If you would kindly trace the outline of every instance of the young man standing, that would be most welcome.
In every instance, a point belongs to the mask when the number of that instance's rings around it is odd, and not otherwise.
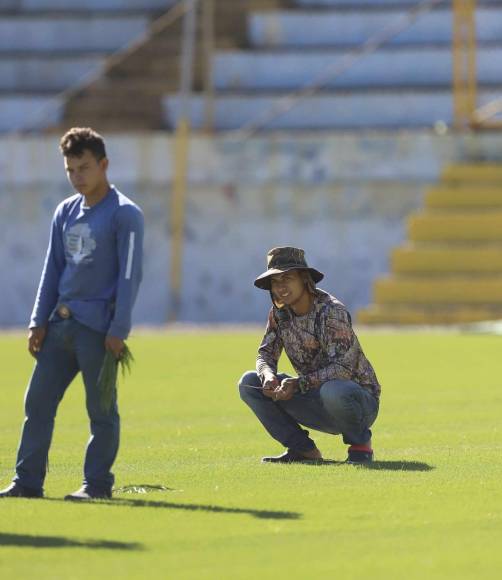
[[[335,298],[314,286],[324,277],[322,273],[308,266],[302,249],[290,247],[278,247],[269,251],[267,258],[268,269],[255,280],[254,285],[270,292],[273,305],[269,313],[266,331],[258,352],[256,371],[245,372],[239,383],[240,394],[271,436],[288,449],[280,456],[262,458],[264,462],[282,463],[322,461],[322,455],[307,431],[301,428],[299,424],[325,433],[342,434],[344,442],[349,445],[347,461],[351,463],[367,463],[373,460],[370,427],[376,419],[379,407],[380,387],[373,368],[365,356],[352,328],[350,315],[344,305]],[[299,376],[295,378],[277,372],[278,361],[283,348]]]
[[[111,352],[119,360],[131,327],[131,313],[142,275],[143,215],[138,206],[109,184],[107,177],[108,161],[102,137],[90,128],[73,128],[62,137],[60,146],[68,179],[77,193],[63,201],[57,208],[53,217],[48,250],[29,326],[28,350],[37,360],[25,398],[25,419],[16,464],[16,474],[12,484],[0,493],[0,497],[43,497],[43,486],[57,408],[67,388],[80,370],[83,376],[91,434],[86,453],[82,488],[64,498],[70,500],[85,500],[111,497],[114,479],[111,469],[119,447],[119,417],[116,399],[108,412],[101,409],[98,379],[106,351]]]

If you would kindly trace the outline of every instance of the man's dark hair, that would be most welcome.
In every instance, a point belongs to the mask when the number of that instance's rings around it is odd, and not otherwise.
[[[313,280],[312,276],[308,270],[300,270],[300,274],[304,282],[308,292],[311,294],[315,294],[316,286]]]
[[[64,157],[81,157],[85,150],[89,150],[98,161],[106,157],[106,151],[104,141],[100,134],[90,128],[74,127],[65,133],[61,139],[60,144],[60,149]]]

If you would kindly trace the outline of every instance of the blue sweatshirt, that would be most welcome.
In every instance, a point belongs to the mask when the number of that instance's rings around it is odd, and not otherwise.
[[[86,207],[84,195],[77,194],[64,200],[57,208],[53,217],[47,254],[30,322],[30,328],[46,325],[58,303],[67,305],[77,321],[97,331],[123,339],[127,338],[131,328],[131,314],[142,276],[143,216],[140,208],[112,186],[106,196],[93,207]]]

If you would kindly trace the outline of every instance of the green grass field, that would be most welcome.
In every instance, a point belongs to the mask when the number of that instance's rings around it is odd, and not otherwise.
[[[501,363],[502,337],[421,333],[361,334],[361,341],[383,384],[381,412],[374,429],[374,446],[378,461],[370,469],[334,463],[322,466],[260,464],[261,455],[282,451],[279,445],[268,437],[237,395],[235,384],[242,371],[253,367],[260,333],[184,333],[138,335],[129,341],[137,361],[132,376],[120,385],[122,446],[115,468],[117,486],[163,486],[168,489],[137,493],[116,493],[113,501],[82,505],[62,502],[62,496],[80,486],[83,454],[88,434],[81,382],[73,384],[60,408],[51,453],[45,500],[2,500],[0,504],[0,577],[57,579],[112,578],[211,579],[294,579],[298,578],[379,579],[431,579],[498,578],[502,567],[502,392]],[[0,336],[1,388],[0,423],[0,474],[2,486],[9,484],[22,418],[22,400],[32,364],[22,336]],[[341,462],[347,453],[339,437],[318,434],[316,440],[325,457]]]

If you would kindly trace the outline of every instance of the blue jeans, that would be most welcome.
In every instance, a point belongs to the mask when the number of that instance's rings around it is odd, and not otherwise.
[[[38,490],[42,489],[46,473],[48,454],[53,432],[56,412],[66,390],[79,371],[82,373],[86,394],[86,403],[90,424],[91,436],[87,446],[84,468],[84,484],[101,491],[111,490],[115,478],[110,470],[118,452],[120,423],[116,399],[110,412],[106,412],[101,409],[97,383],[105,352],[105,335],[89,328],[72,319],[61,320],[57,317],[48,324],[47,333],[37,360],[25,397],[25,419],[17,459],[15,481],[26,487]]]
[[[342,434],[345,444],[365,444],[371,437],[370,427],[378,416],[379,402],[370,392],[353,381],[333,380],[326,382],[319,388],[313,389],[304,394],[298,392],[288,401],[274,401],[263,394],[260,390],[246,387],[246,385],[261,386],[260,378],[254,370],[244,373],[239,382],[240,397],[252,410],[271,436],[285,447],[299,452],[312,450],[316,444],[309,437],[309,432],[301,428],[299,424],[322,432],[336,435]],[[278,374],[279,381],[286,378],[287,374]]]

